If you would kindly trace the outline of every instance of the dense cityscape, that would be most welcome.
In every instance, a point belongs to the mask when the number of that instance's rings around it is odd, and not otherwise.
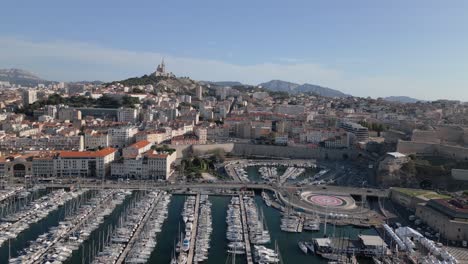
[[[26,85],[1,81],[1,97],[0,174],[1,178],[0,263],[222,263],[290,263],[294,261],[320,263],[465,263],[468,259],[468,161],[467,103],[446,100],[407,103],[342,95],[333,97],[314,92],[293,92],[277,91],[282,81],[274,81],[257,86],[200,81],[178,77],[167,70],[164,59],[152,74],[108,83],[75,83],[53,82]],[[14,69],[6,71],[9,75],[23,71]]]
[[[350,1],[314,0],[159,1],[155,0],[128,1],[92,0],[69,1],[51,0],[43,1],[1,1],[0,30],[0,264],[378,264],[468,264],[468,0],[441,1],[434,0]]]

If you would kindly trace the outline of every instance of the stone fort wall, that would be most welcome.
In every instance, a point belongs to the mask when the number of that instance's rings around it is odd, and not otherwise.
[[[346,156],[349,158],[357,158],[358,152],[354,150],[344,149],[331,149],[315,148],[297,147],[283,146],[259,145],[244,143],[225,143],[222,144],[192,145],[191,150],[194,155],[203,155],[221,149],[227,153],[238,156],[259,156],[281,158],[306,159],[324,159],[326,158],[334,160],[341,160]],[[184,154],[178,153],[178,158]],[[187,148],[185,148],[185,152],[187,153]],[[180,148],[180,146],[175,146]]]
[[[413,130],[412,136],[411,140],[415,142],[433,143],[442,144],[447,143],[463,145],[468,144],[468,130],[459,126],[437,126],[432,130]]]
[[[468,148],[457,146],[453,146],[440,144],[428,143],[417,142],[407,141],[399,141],[397,147],[397,151],[406,154],[414,154],[429,155],[442,156],[448,158],[452,158],[458,160],[468,160]]]

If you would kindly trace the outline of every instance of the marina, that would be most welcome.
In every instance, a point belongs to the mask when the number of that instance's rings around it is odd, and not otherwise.
[[[63,261],[67,259],[71,254],[73,249],[62,246],[64,239],[80,228],[86,221],[89,217],[93,216],[99,206],[109,199],[111,191],[104,191],[102,192],[88,192],[74,200],[69,209],[69,212],[63,221],[60,221],[58,226],[54,226],[49,229],[49,232],[40,235],[28,248],[24,249],[22,254],[16,258],[10,259],[8,263],[40,263],[50,261],[52,262],[56,260]],[[96,204],[95,208],[90,204]]]
[[[193,261],[195,263],[204,262],[208,257],[211,241],[211,235],[213,230],[212,223],[212,218],[211,209],[212,205],[209,199],[208,195],[200,195],[200,205],[198,221],[197,225],[196,240],[194,249],[195,253]]]
[[[313,173],[317,169],[316,161],[312,160],[276,160],[272,161],[262,160],[241,160],[236,162],[226,163],[226,172],[241,182],[260,181],[275,183],[284,183],[289,180],[295,180],[307,171],[313,175],[317,175]]]
[[[30,227],[30,225],[38,222],[48,216],[50,212],[56,210],[59,206],[63,205],[68,201],[79,196],[84,193],[84,191],[72,192],[68,193],[63,190],[58,190],[31,202],[26,206],[17,212],[4,217],[1,219],[0,228],[0,246],[8,240],[16,238],[19,234]]]
[[[138,197],[134,200],[127,212],[122,215],[119,221],[119,224],[108,238],[103,249],[98,253],[96,255],[92,263],[122,263],[135,241],[133,238],[137,236],[141,232],[141,228],[145,218],[150,210],[154,208],[155,202],[158,197],[158,192],[143,192],[137,194]]]
[[[84,190],[52,190],[36,200],[49,199],[60,193],[69,195],[73,198],[49,214],[62,210],[63,218],[59,218],[55,224],[49,225],[46,233],[30,239],[31,244],[24,248],[16,255],[12,253],[10,263],[21,263],[21,260],[29,260],[33,263],[53,262],[58,263],[175,263],[179,264],[192,263],[220,263],[228,261],[234,263],[301,263],[305,262],[322,263],[329,261],[344,261],[343,256],[355,256],[345,260],[349,263],[372,263],[371,256],[380,257],[381,255],[362,250],[363,241],[378,234],[374,229],[339,226],[333,221],[322,221],[318,216],[301,214],[291,210],[282,212],[265,202],[277,203],[267,192],[239,194],[229,196],[198,193],[185,195],[173,194],[163,191],[126,191],[121,189],[94,191]],[[418,245],[426,245],[430,248],[431,243],[422,239]],[[388,246],[393,242],[386,241]]]
[[[145,223],[142,230],[138,235],[134,236],[134,243],[128,253],[125,259],[125,263],[146,263],[157,244],[157,234],[162,231],[162,226],[168,215],[168,205],[171,199],[171,195],[164,192],[160,194],[161,196],[149,216],[149,219],[146,219]]]

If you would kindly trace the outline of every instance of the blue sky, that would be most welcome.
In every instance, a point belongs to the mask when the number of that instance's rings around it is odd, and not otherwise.
[[[252,84],[278,79],[301,83],[307,82],[330,87],[358,96],[373,96],[406,95],[424,99],[450,98],[468,101],[468,1],[402,0],[383,1],[367,0],[344,1],[340,0],[276,1],[251,0],[223,1],[208,0],[188,1],[87,1],[26,1],[16,0],[3,2],[0,22],[0,68],[15,67],[27,69],[51,80],[116,80],[152,72],[162,57],[166,58],[168,68],[178,75],[201,80],[235,80]]]

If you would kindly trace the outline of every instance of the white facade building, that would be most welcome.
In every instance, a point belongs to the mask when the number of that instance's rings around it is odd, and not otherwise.
[[[134,140],[135,135],[139,132],[137,127],[127,126],[128,127],[111,128],[108,130],[109,138],[109,145],[113,147],[123,147],[132,143]]]
[[[137,109],[131,108],[119,108],[117,114],[117,118],[118,122],[129,123],[136,123],[138,119],[138,113]]]
[[[54,159],[54,169],[56,177],[92,177],[105,178],[110,172],[110,164],[116,157],[117,150],[113,148],[107,148],[97,151],[86,151],[82,152],[74,151],[61,151]]]
[[[28,105],[32,104],[37,101],[37,91],[35,90],[28,89],[23,92],[22,100],[23,98],[23,104],[24,106],[28,106]]]
[[[93,131],[89,133],[85,133],[84,138],[84,144],[86,149],[93,149],[104,148],[109,146],[109,136],[107,133],[103,133],[95,131]]]
[[[160,153],[151,150],[146,153],[142,155],[139,155],[133,158],[124,158],[111,164],[111,176],[117,178],[153,179],[154,180],[159,179],[166,180],[170,177],[173,172],[172,165],[176,158],[176,151],[171,154],[167,153]]]

